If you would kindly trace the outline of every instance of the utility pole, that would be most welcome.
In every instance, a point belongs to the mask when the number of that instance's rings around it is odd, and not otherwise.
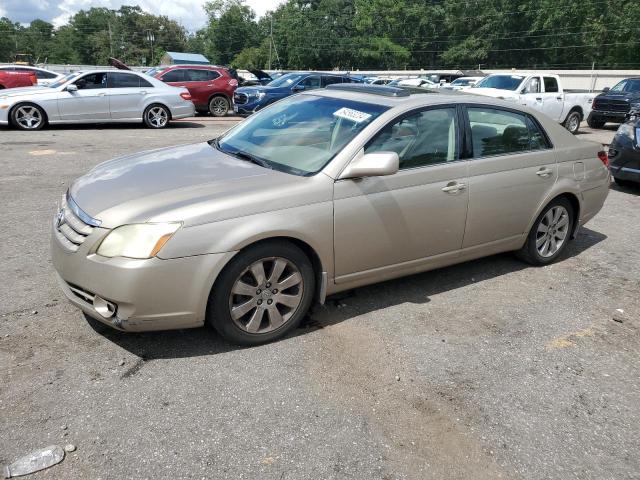
[[[147,29],[149,30],[146,30],[146,37],[149,42],[150,42],[151,48],[151,64],[149,65],[153,66],[154,64],[154,52],[153,45],[155,38],[155,36],[151,29]]]
[[[110,56],[113,57],[113,53],[112,38],[112,32],[110,22],[108,22],[109,43],[110,51]]]
[[[271,70],[272,62],[272,56],[273,36],[273,14],[272,12],[270,19],[270,31],[269,56],[268,69]]]

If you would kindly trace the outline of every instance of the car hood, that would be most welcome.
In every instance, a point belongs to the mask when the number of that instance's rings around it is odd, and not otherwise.
[[[277,87],[263,86],[251,86],[247,87],[240,87],[235,91],[239,93],[244,93],[248,95],[255,94],[259,92],[263,92],[267,94],[273,94],[290,93],[290,88]]]
[[[56,90],[47,87],[41,86],[32,86],[28,87],[12,88],[0,92],[0,97],[6,97],[27,96],[36,95],[46,93],[50,93]]]
[[[122,157],[100,164],[71,185],[69,193],[81,209],[90,216],[101,221],[103,227],[110,228],[129,223],[180,221],[186,226],[200,224],[310,203],[314,201],[314,195],[309,188],[315,177],[301,177],[265,168],[223,153],[205,142],[196,144],[160,149]],[[332,194],[329,186],[315,201],[324,201]]]
[[[607,91],[609,92],[599,94],[596,98],[601,99],[623,100],[631,102],[637,102],[640,98],[640,92],[615,92]]]
[[[475,87],[471,89],[470,88],[469,93],[497,98],[511,99],[512,98],[519,98],[518,94],[514,91],[506,90],[502,89],[490,88]]]

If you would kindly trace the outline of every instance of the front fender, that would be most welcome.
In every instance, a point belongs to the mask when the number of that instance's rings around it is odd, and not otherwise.
[[[285,237],[296,239],[309,245],[317,254],[323,269],[328,274],[329,278],[333,278],[333,201],[326,201],[297,207],[239,217],[221,221],[181,228],[161,251],[158,256],[166,259],[215,253],[235,252],[262,240]]]

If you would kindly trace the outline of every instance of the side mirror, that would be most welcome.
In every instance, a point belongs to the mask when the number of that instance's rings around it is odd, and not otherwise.
[[[341,179],[350,178],[355,178],[381,176],[388,176],[397,173],[399,169],[399,157],[396,152],[384,151],[365,154],[361,151],[360,155],[349,164],[340,177]]]
[[[295,85],[292,89],[293,92],[297,92],[304,91],[306,87],[302,85]]]
[[[602,91],[603,93],[607,93],[610,89],[609,87],[604,87]]]
[[[66,85],[65,90],[68,92],[76,92],[78,91],[78,87],[74,84],[71,84],[67,86]]]

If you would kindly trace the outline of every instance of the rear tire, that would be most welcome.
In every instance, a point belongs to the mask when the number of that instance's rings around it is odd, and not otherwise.
[[[243,345],[257,345],[269,342],[282,337],[298,326],[310,307],[315,293],[315,276],[311,262],[304,252],[296,246],[286,241],[273,240],[258,244],[238,253],[223,270],[217,279],[210,294],[207,307],[207,322],[212,325],[220,335],[230,342]]]
[[[230,108],[229,101],[225,97],[221,96],[215,96],[210,100],[209,105],[209,111],[212,116],[217,117],[222,117],[226,116]]]
[[[547,265],[554,262],[562,253],[570,240],[575,221],[575,213],[571,204],[568,199],[561,197],[555,199],[549,203],[535,221],[530,231],[525,245],[515,254],[522,260],[532,265],[539,266]]]
[[[170,112],[166,106],[159,104],[154,104],[147,107],[144,112],[143,116],[143,120],[146,127],[153,129],[160,129],[165,128],[169,124],[170,118]]]
[[[603,128],[606,122],[602,121],[594,120],[590,118],[588,118],[587,123],[590,128],[595,129],[599,129]]]
[[[582,116],[579,111],[571,111],[567,117],[563,125],[569,132],[575,135],[579,130],[580,124],[582,120]]]

